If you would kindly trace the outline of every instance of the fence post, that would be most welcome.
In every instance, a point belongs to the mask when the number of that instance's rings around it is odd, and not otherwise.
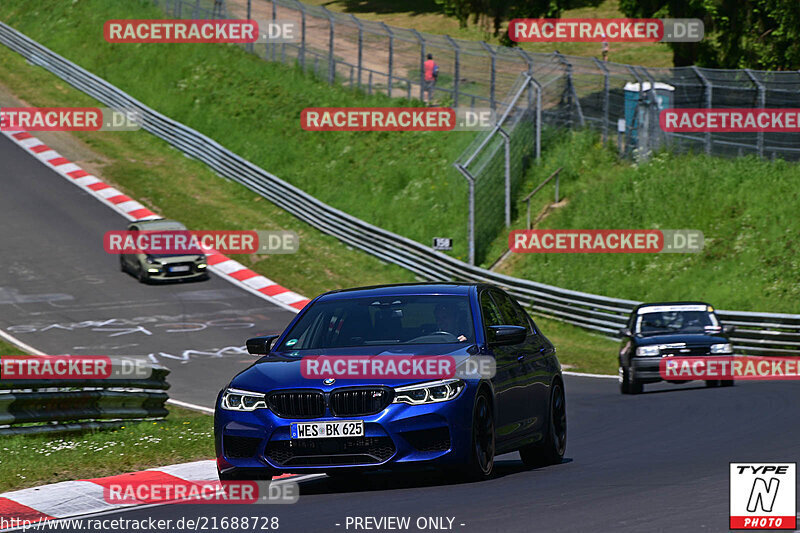
[[[272,22],[275,23],[277,17],[276,12],[276,0],[272,0],[271,5],[272,9],[271,10]],[[271,50],[271,60],[274,61],[276,60],[276,43],[272,42],[270,46]]]
[[[449,35],[444,36],[454,49],[455,56],[454,65],[453,92],[453,107],[458,108],[460,79],[460,49],[457,44]]]
[[[498,126],[497,130],[504,140],[504,145],[505,159],[504,163],[505,169],[505,222],[507,229],[511,224],[511,186],[510,163],[510,136],[502,127]]]
[[[199,18],[200,6],[200,0],[196,0],[195,3],[193,11],[193,17],[191,18],[197,19]]]
[[[568,104],[571,109],[574,106],[579,118],[579,125],[584,127],[585,121],[580,102],[573,84],[572,71],[572,66],[563,55],[555,51],[554,54],[559,61],[565,66],[567,77]],[[572,127],[572,113],[570,110],[570,127]]]
[[[633,66],[628,66],[628,69],[633,75],[639,85],[639,95],[637,101],[637,106],[634,112],[632,128],[626,124],[625,133],[625,152],[629,153],[633,132],[637,131],[637,144],[639,140],[639,136],[638,134],[640,126],[638,118],[639,108],[639,104],[644,101],[643,92],[644,94],[644,83],[642,79],[636,71]]]
[[[658,112],[658,105],[655,92],[656,88],[656,80],[645,67],[639,67],[642,72],[649,78],[651,84],[648,101],[650,106],[646,115],[646,125],[645,130],[646,134],[645,141],[646,151],[644,155],[646,158],[656,145],[656,142],[651,134],[651,130],[656,129],[651,126],[652,112]]]
[[[705,95],[705,109],[712,109],[712,85],[696,66],[691,67],[697,76],[701,81],[703,83]],[[705,150],[707,154],[710,154],[712,150],[711,133],[710,131],[705,133]]]
[[[358,28],[358,50],[357,59],[358,79],[357,86],[360,90],[361,85],[363,62],[363,26],[361,22],[358,18],[351,14],[351,18],[356,24]]]
[[[328,44],[329,48],[328,55],[329,67],[328,78],[329,84],[333,84],[335,81],[335,70],[334,47],[335,25],[333,14],[325,7],[321,6],[329,20],[330,29],[329,34],[329,42]]]
[[[389,37],[389,46],[388,69],[388,83],[387,92],[390,99],[392,95],[393,75],[393,54],[394,36],[392,31],[389,26],[382,22],[380,24],[387,33]]]
[[[744,69],[745,73],[749,76],[751,80],[756,86],[758,90],[758,106],[763,109],[765,106],[765,89],[762,83],[755,76],[750,69]],[[764,138],[763,130],[759,130],[757,133],[757,148],[759,157],[763,158]]]
[[[474,178],[463,166],[458,163],[454,163],[455,168],[464,176],[468,183],[468,201],[469,205],[468,216],[468,263],[474,266],[475,262],[475,190],[474,186],[475,182]]]
[[[295,0],[300,11],[301,17],[301,41],[299,55],[299,62],[302,70],[305,72],[306,38],[306,15],[305,6],[299,0]]]
[[[608,141],[609,119],[609,72],[606,66],[596,58],[593,58],[595,64],[604,72],[604,83],[603,114],[602,140],[604,144]]]
[[[246,15],[247,20],[251,20],[251,12],[252,14],[251,6],[252,0],[247,0],[247,17]],[[253,53],[254,45],[251,41],[250,43],[247,43],[247,48],[248,52]]]
[[[495,50],[491,47],[484,41],[480,41],[480,43],[489,54],[491,63],[490,84],[490,106],[492,110],[496,109],[495,93],[496,77],[496,54]]]
[[[542,98],[542,87],[540,83],[531,76],[529,78],[525,83],[528,84],[533,84],[536,88],[536,119],[535,142],[535,157],[538,164],[540,162],[541,150],[541,120]],[[530,88],[527,89],[530,96]]]
[[[533,79],[533,60],[530,55],[525,52],[522,48],[517,47],[516,49],[521,56],[522,56],[528,67],[527,70],[527,74],[529,78]],[[529,110],[533,103],[533,99],[530,90],[528,92],[528,106]]]
[[[424,88],[425,84],[424,63],[426,59],[426,43],[422,35],[416,30],[412,29],[411,31],[419,41],[420,43],[420,100],[424,102]]]

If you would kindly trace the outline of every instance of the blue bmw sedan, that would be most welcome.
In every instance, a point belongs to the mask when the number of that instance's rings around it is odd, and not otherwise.
[[[219,479],[267,479],[283,473],[324,472],[332,476],[349,476],[371,469],[397,469],[407,467],[431,467],[450,470],[456,476],[479,480],[491,476],[496,455],[518,450],[525,465],[532,467],[561,462],[566,446],[566,416],[564,383],[554,347],[520,305],[502,289],[486,284],[431,283],[369,287],[329,292],[314,299],[295,318],[281,335],[248,339],[248,352],[263,357],[238,375],[218,395],[215,412],[215,442]],[[369,358],[488,358],[494,363],[492,375],[477,374],[426,379],[393,376],[389,378],[307,375],[302,360],[334,356]]]

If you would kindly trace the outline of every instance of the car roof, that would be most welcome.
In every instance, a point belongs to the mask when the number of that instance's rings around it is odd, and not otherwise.
[[[638,313],[639,309],[643,307],[658,306],[666,306],[689,305],[703,305],[708,307],[712,307],[708,303],[701,301],[663,301],[659,302],[654,302],[642,303],[638,305],[632,310],[631,314],[635,314]]]
[[[431,283],[414,283],[370,286],[331,291],[320,296],[320,300],[349,299],[353,298],[391,296],[416,295],[458,295],[467,296],[473,288],[482,284],[474,283],[458,283],[435,282]]]
[[[148,220],[138,221],[130,224],[129,227],[135,225],[143,229],[150,230],[184,230],[187,228],[180,222],[169,219],[158,219],[154,220]]]

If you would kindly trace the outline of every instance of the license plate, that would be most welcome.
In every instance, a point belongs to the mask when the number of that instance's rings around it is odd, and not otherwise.
[[[183,265],[179,266],[169,267],[169,271],[172,272],[186,272],[190,270],[190,267],[186,265]]]
[[[291,423],[291,439],[316,438],[355,437],[364,436],[364,422],[360,420],[358,421],[339,421],[323,422]]]

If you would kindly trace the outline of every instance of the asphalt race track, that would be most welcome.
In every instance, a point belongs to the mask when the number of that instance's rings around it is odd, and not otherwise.
[[[799,386],[790,382],[746,383],[730,388],[707,389],[703,387],[658,385],[641,396],[621,396],[614,380],[566,376],[569,433],[566,460],[560,465],[525,471],[516,453],[498,457],[496,477],[483,483],[448,484],[447,480],[428,473],[397,475],[374,473],[357,482],[345,484],[326,477],[302,482],[300,500],[294,505],[168,505],[103,515],[102,519],[157,519],[202,518],[244,516],[279,516],[280,532],[321,532],[356,531],[345,527],[347,517],[410,516],[412,525],[420,517],[452,517],[454,532],[668,532],[728,531],[728,462],[733,461],[796,461],[800,455],[797,423],[800,419]]]
[[[516,453],[498,458],[496,477],[484,483],[454,483],[429,472],[394,475],[372,473],[357,481],[344,482],[322,477],[301,481],[301,498],[295,505],[164,505],[103,514],[102,519],[167,519],[245,516],[279,516],[280,531],[357,531],[346,526],[348,517],[410,517],[413,532],[420,517],[445,517],[443,529],[468,532],[513,531],[728,531],[728,463],[732,461],[797,461],[800,456],[800,386],[793,382],[738,383],[736,387],[709,389],[692,384],[648,386],[646,394],[622,397],[615,380],[566,376],[569,433],[566,459],[561,465],[525,471]],[[211,281],[147,287],[119,271],[117,258],[102,251],[103,232],[124,227],[126,220],[70,184],[4,138],[0,136],[2,245],[3,267],[0,271],[0,328],[48,354],[148,354],[171,369],[172,398],[211,407],[218,389],[239,369],[253,361],[241,348],[246,337],[280,331],[293,315],[215,277]]]
[[[5,137],[0,135],[0,212],[2,261],[0,271],[0,328],[31,346],[49,354],[98,355],[144,355],[170,368],[171,397],[211,408],[217,393],[235,372],[253,363],[243,346],[247,337],[280,332],[295,314],[275,306],[213,275],[206,281],[146,286],[119,270],[118,257],[103,251],[103,236],[106,231],[126,229],[127,220],[45,166]]]

